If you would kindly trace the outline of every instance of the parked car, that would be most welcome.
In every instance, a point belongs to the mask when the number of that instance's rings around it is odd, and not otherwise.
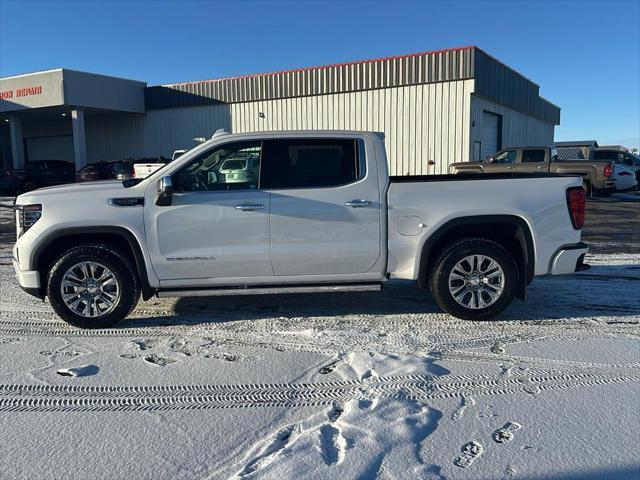
[[[77,171],[76,180],[79,182],[114,179],[121,180],[132,178],[133,174],[133,165],[131,161],[114,161],[110,162],[101,162],[89,164]]]
[[[17,240],[13,252],[13,266],[21,288],[40,299],[46,296],[59,316],[71,324],[85,328],[109,327],[128,315],[141,296],[195,296],[325,292],[377,291],[390,279],[414,280],[419,288],[430,288],[436,303],[447,312],[462,319],[483,320],[494,318],[517,297],[524,300],[527,286],[536,275],[573,273],[588,267],[583,261],[589,247],[580,241],[585,214],[585,194],[580,177],[534,173],[389,177],[383,135],[371,132],[288,131],[217,135],[145,179],[68,186],[27,193],[17,197]],[[209,172],[218,168],[221,159],[258,151],[260,175],[232,189]]]
[[[251,155],[250,156],[227,159],[221,165],[219,171],[223,176],[225,183],[245,183],[257,180],[259,171],[259,157]]]
[[[590,154],[590,160],[597,161],[614,162],[612,163],[623,165],[633,170],[635,174],[637,181],[640,182],[640,157],[629,152],[620,150],[599,148],[591,151]]]
[[[630,168],[624,165],[615,162],[613,169],[613,177],[616,181],[616,192],[622,192],[632,190],[636,188],[638,184],[638,181],[636,177],[636,172]]]
[[[123,180],[135,177],[135,169],[137,165],[146,165],[152,162],[161,163],[163,166],[168,160],[163,157],[155,158],[128,159],[116,161],[91,163],[78,171],[76,177],[78,182],[114,179],[119,180]]]
[[[6,171],[5,175],[0,181],[0,190],[8,194],[16,194],[22,192],[27,192],[38,188],[75,182],[75,171],[74,164],[70,162],[58,160],[43,160],[27,162],[24,169],[12,170]]]
[[[163,157],[155,157],[157,158],[137,159],[133,160],[133,171],[132,178],[145,178],[171,161]]]
[[[595,194],[609,194],[615,190],[615,180],[613,176],[613,162],[602,162],[579,160],[557,160],[556,147],[514,147],[501,150],[483,162],[466,162],[452,163],[449,167],[449,172],[455,174],[515,172],[517,173],[540,172],[576,175],[583,177],[583,186],[588,195]]]

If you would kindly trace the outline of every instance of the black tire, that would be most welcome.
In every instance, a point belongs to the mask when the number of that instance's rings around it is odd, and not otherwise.
[[[437,304],[446,312],[458,318],[466,320],[489,320],[494,318],[510,305],[515,295],[518,277],[518,272],[515,260],[507,250],[496,242],[481,238],[465,238],[457,241],[440,253],[433,264],[428,281],[432,295]],[[504,285],[500,294],[494,302],[485,308],[468,308],[457,302],[449,288],[449,276],[458,262],[471,255],[483,255],[495,260],[502,269],[504,276]]]
[[[54,263],[48,275],[47,282],[47,294],[54,311],[66,322],[79,328],[92,329],[111,327],[123,319],[131,312],[138,302],[140,295],[139,279],[135,270],[128,258],[119,251],[109,246],[101,244],[88,244],[74,247],[63,253]],[[98,317],[88,317],[78,314],[65,304],[61,290],[62,280],[66,272],[73,266],[83,261],[100,263],[113,272],[120,291],[120,295],[115,307],[110,312]]]
[[[590,182],[587,180],[583,180],[582,185],[582,186],[585,191],[586,197],[591,197],[592,195],[592,190]]]
[[[23,184],[21,190],[23,192],[28,192],[34,190],[38,188],[37,184],[33,181],[30,180],[26,180]]]

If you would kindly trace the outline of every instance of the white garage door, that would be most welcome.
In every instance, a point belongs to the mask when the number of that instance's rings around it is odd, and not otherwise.
[[[29,161],[46,160],[61,160],[74,162],[74,155],[73,136],[58,136],[31,138],[26,138],[27,157]]]
[[[499,147],[499,127],[500,123],[499,119],[499,115],[484,111],[483,113],[482,130],[481,159],[483,160],[488,156],[492,155],[498,151]]]

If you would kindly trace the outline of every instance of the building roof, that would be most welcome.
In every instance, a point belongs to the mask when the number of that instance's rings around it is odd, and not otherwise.
[[[583,140],[581,141],[562,141],[554,142],[554,146],[559,147],[581,147],[585,146],[598,148],[597,140]]]
[[[146,88],[146,109],[176,108],[221,103],[238,103],[341,93],[471,79],[475,79],[475,94],[553,124],[559,124],[560,108],[540,96],[538,85],[475,46],[433,51],[289,70],[218,79],[162,85]]]

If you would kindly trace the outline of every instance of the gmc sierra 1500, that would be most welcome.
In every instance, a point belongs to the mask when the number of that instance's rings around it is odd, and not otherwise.
[[[96,182],[41,189],[18,196],[16,204],[18,239],[13,250],[13,263],[20,287],[39,298],[47,297],[58,315],[71,324],[85,328],[107,327],[128,316],[141,296],[227,295],[290,292],[379,290],[388,279],[414,280],[420,288],[429,287],[436,302],[448,313],[464,319],[483,320],[493,318],[510,304],[514,296],[524,299],[527,286],[535,275],[572,273],[582,268],[587,246],[579,241],[585,212],[585,197],[581,178],[546,174],[481,174],[414,177],[388,177],[383,135],[372,132],[303,131],[233,134],[220,133],[144,179]]]

